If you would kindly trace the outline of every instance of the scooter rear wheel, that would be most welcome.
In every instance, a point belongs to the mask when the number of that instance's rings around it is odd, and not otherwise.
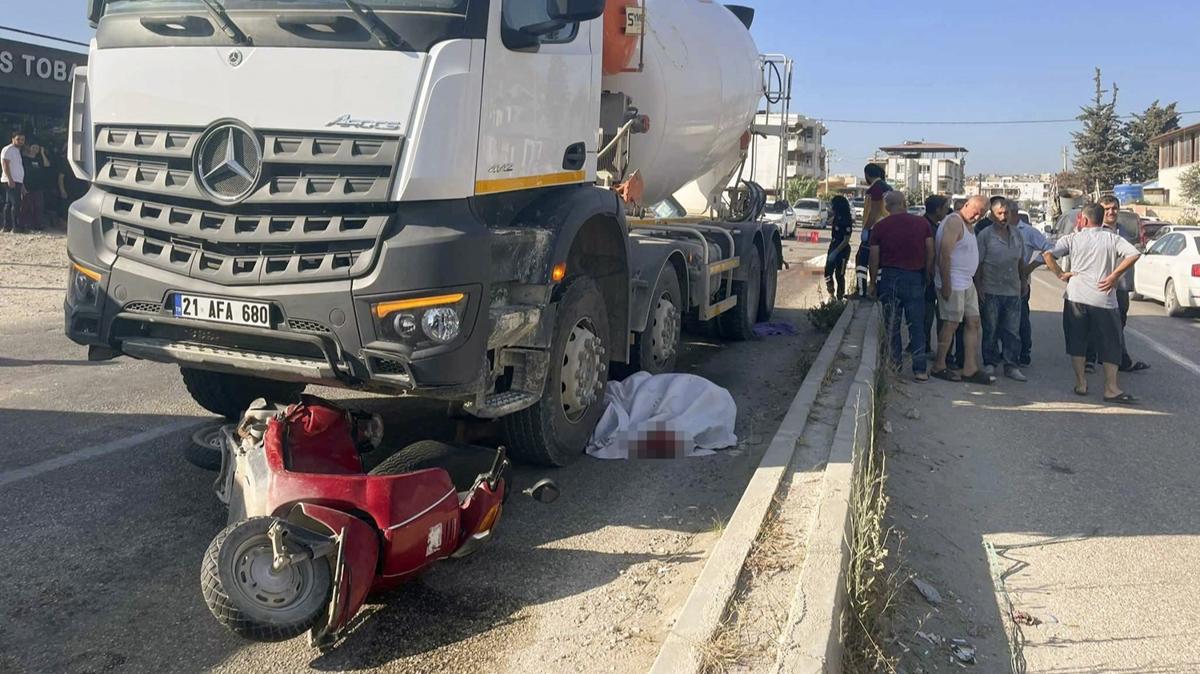
[[[413,443],[384,460],[370,471],[369,475],[396,475],[431,468],[442,468],[448,473],[457,491],[467,491],[472,487],[480,474],[488,472],[494,463],[497,450],[460,443],[448,443],[430,440]],[[505,474],[506,482],[510,484],[509,475]]]
[[[206,551],[201,571],[202,594],[211,613],[223,626],[246,639],[267,642],[288,640],[310,629],[327,606],[332,585],[329,563],[323,559],[298,561],[277,572],[272,568],[273,552],[267,532],[275,518],[257,517],[228,526],[215,537]]]

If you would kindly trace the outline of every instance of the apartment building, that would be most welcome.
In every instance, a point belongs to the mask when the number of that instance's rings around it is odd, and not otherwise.
[[[1144,186],[1144,192],[1161,194],[1160,199],[1164,205],[1184,205],[1180,193],[1180,176],[1184,171],[1200,162],[1200,123],[1158,136],[1150,140],[1151,145],[1157,148],[1159,160],[1158,179],[1153,183]]]
[[[904,143],[878,148],[883,155],[877,155],[871,160],[884,166],[888,181],[894,188],[925,194],[937,193],[950,195],[963,193],[965,186],[965,169],[967,149],[963,147],[922,141],[905,141]]]
[[[745,178],[757,182],[769,190],[774,190],[778,180],[782,154],[783,178],[806,177],[821,179],[825,176],[825,153],[823,138],[827,132],[826,127],[818,121],[798,114],[788,114],[783,134],[778,133],[785,122],[783,115],[759,113],[755,120],[755,128],[767,136],[755,134],[752,140],[751,160],[748,164]],[[781,146],[786,141],[786,150]]]

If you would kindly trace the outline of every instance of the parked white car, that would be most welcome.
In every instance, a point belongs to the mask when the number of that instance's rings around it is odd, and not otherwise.
[[[1173,231],[1156,240],[1137,262],[1135,267],[1133,299],[1153,299],[1163,302],[1167,315],[1176,317],[1184,315],[1190,309],[1200,307],[1200,230],[1188,231]]]
[[[850,199],[852,214],[857,222],[861,223],[864,214],[865,200],[863,197],[857,197]]]
[[[828,216],[828,210],[824,202],[815,198],[800,198],[793,205],[799,227],[820,228],[827,226]]]
[[[777,201],[766,205],[763,212],[762,219],[772,223],[779,227],[783,238],[791,238],[795,233],[797,226],[796,214],[792,207],[785,201]]]

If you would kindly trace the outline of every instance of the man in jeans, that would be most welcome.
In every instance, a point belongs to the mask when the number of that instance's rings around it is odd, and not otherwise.
[[[0,231],[20,231],[21,200],[25,190],[25,174],[22,156],[22,148],[25,143],[25,134],[15,130],[12,135],[12,142],[0,151],[0,187],[3,191],[2,208],[0,215]]]
[[[929,224],[934,237],[936,237],[937,229],[941,222],[950,213],[950,201],[943,195],[932,195],[925,199],[925,218]],[[925,299],[925,319],[924,334],[927,341],[926,351],[929,356],[933,355],[931,336],[933,332],[933,324],[937,314],[937,292],[933,282],[932,274],[927,280]]]
[[[1024,260],[1026,264],[1022,279],[1022,291],[1020,331],[1021,346],[1018,361],[1020,367],[1031,366],[1032,332],[1029,304],[1031,294],[1030,273],[1043,263],[1042,253],[1051,248],[1045,234],[1020,217],[1015,203],[1009,202],[1009,225],[1020,233],[1025,246]]]
[[[1090,204],[1083,209],[1084,228],[1059,239],[1052,250],[1042,256],[1048,268],[1067,284],[1063,313],[1063,325],[1067,352],[1070,357],[1075,376],[1074,392],[1081,396],[1089,395],[1085,367],[1088,344],[1094,346],[1104,369],[1104,389],[1103,398],[1105,402],[1131,405],[1140,403],[1139,399],[1122,390],[1118,382],[1118,369],[1122,358],[1123,342],[1121,319],[1116,293],[1116,287],[1122,274],[1129,270],[1140,256],[1136,248],[1114,231],[1103,227],[1104,209],[1098,204]],[[1072,258],[1072,272],[1064,273],[1055,260],[1068,255]]]
[[[978,234],[979,265],[975,280],[981,302],[980,306],[982,323],[982,355],[987,375],[993,375],[998,365],[1003,365],[1007,377],[1022,382],[1028,380],[1018,367],[1021,344],[1019,335],[1020,321],[1022,276],[1025,270],[1025,246],[1020,233],[1009,224],[1009,203],[1005,201],[992,206],[992,224]]]
[[[924,218],[906,212],[906,198],[902,192],[892,191],[884,195],[884,206],[888,215],[874,224],[870,240],[869,267],[871,292],[877,288],[890,338],[892,364],[899,371],[904,351],[901,333],[901,321],[908,321],[913,373],[916,381],[928,380],[924,327],[925,286],[932,273],[933,249],[932,229]]]

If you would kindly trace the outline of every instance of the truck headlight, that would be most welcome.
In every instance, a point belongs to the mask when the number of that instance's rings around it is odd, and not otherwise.
[[[405,344],[415,351],[452,342],[460,335],[464,313],[467,305],[466,293],[451,293],[442,295],[383,301],[372,304],[372,314],[375,319],[376,333],[379,338],[387,341]]]
[[[87,306],[96,306],[100,295],[100,283],[102,275],[77,263],[72,263],[70,271],[69,290],[76,304]]]
[[[436,342],[444,344],[450,342],[458,335],[460,328],[460,319],[455,309],[447,307],[440,307],[427,310],[422,319],[422,328],[425,334]]]

